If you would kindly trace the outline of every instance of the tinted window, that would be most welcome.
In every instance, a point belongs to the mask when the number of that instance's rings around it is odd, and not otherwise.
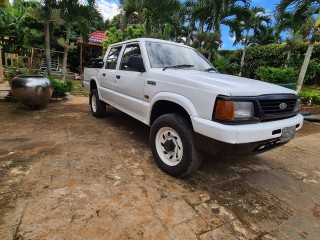
[[[121,70],[130,71],[137,71],[139,70],[135,69],[128,67],[128,61],[131,56],[133,56],[142,58],[140,49],[139,44],[129,44],[131,45],[127,45],[125,50],[123,56],[120,68]]]
[[[121,49],[121,47],[114,47],[116,48],[111,48],[109,54],[107,58],[106,69],[116,69],[117,62]]]

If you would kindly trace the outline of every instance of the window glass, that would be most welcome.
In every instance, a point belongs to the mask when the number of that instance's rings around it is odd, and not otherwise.
[[[149,58],[150,62],[152,68],[162,68],[170,66],[181,65],[192,65],[193,67],[187,69],[199,70],[202,71],[209,68],[213,68],[213,66],[199,53],[193,49],[182,46],[170,44],[154,42],[147,42],[146,45]]]
[[[120,70],[131,71],[138,71],[137,69],[128,67],[128,61],[131,56],[139,57],[142,58],[140,49],[139,44],[129,44],[131,45],[127,45],[123,55],[122,61],[121,63]]]
[[[116,69],[117,61],[122,47],[114,47],[116,48],[111,48],[109,54],[107,58],[106,69]]]

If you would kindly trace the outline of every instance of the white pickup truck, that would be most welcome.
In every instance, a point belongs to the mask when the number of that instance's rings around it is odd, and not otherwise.
[[[83,85],[90,94],[90,101],[91,111],[94,117],[103,117],[106,112],[106,103],[126,113],[151,127],[150,138],[151,149],[156,162],[163,171],[173,176],[182,177],[196,171],[202,162],[203,152],[208,153],[213,156],[226,157],[236,157],[260,153],[286,143],[294,137],[295,132],[301,128],[303,123],[303,118],[299,113],[299,102],[296,92],[279,86],[255,80],[240,77],[221,74],[198,52],[193,48],[177,43],[155,39],[142,38],[122,42],[110,45],[102,62],[96,64],[97,68],[85,68]]]

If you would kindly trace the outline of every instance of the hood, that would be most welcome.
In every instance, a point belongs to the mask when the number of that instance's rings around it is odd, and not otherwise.
[[[186,69],[167,69],[164,71],[161,69],[150,69],[158,74],[156,75],[165,75],[163,79],[170,79],[170,81],[175,81],[180,84],[186,84],[185,81],[189,82],[188,84],[194,87],[199,88],[203,88],[203,87],[209,91],[220,92],[228,92],[232,96],[255,96],[267,94],[296,94],[296,92],[292,90],[273,84],[247,78],[223,74],[212,72],[205,72]]]

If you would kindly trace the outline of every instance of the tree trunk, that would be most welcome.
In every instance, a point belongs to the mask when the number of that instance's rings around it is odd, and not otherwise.
[[[316,33],[319,29],[320,23],[320,9],[314,26],[315,30],[309,44],[304,60],[299,76],[297,84],[297,89],[296,89],[298,93],[300,92],[302,87],[303,83],[306,73],[310,60],[313,50],[315,41]]]
[[[244,63],[245,63],[245,57],[246,53],[247,43],[245,42],[243,51],[241,59],[240,70],[239,76],[242,76]]]
[[[240,71],[239,76],[242,76],[244,63],[245,63],[245,57],[246,53],[247,43],[249,32],[247,29],[246,37],[245,38],[244,47],[241,59],[240,67]]]
[[[45,27],[45,52],[47,67],[47,72],[49,76],[52,75],[51,62],[50,44],[50,33],[49,26],[50,22],[48,21],[46,21],[45,24],[44,29]]]
[[[201,20],[200,19],[199,28],[198,26],[198,31],[199,49],[198,49],[199,51],[199,53],[202,47],[202,39],[203,41],[202,37],[204,22]]]
[[[194,20],[190,20],[189,24],[188,31],[186,39],[186,45],[190,46],[192,32],[194,28]]]
[[[284,67],[287,68],[288,66],[289,61],[291,60],[292,52],[292,46],[289,46],[287,57],[286,62]]]
[[[212,54],[212,50],[210,47],[208,55],[208,58],[207,58],[210,63],[211,63]]]
[[[304,60],[299,76],[297,84],[297,92],[301,92],[300,91],[302,87],[303,83],[306,73],[310,60],[312,52],[314,47],[314,43],[312,41],[308,47]]]
[[[64,77],[64,76],[67,71],[67,61],[70,42],[71,26],[67,26],[66,39],[64,49],[63,59],[62,70],[62,77]]]

